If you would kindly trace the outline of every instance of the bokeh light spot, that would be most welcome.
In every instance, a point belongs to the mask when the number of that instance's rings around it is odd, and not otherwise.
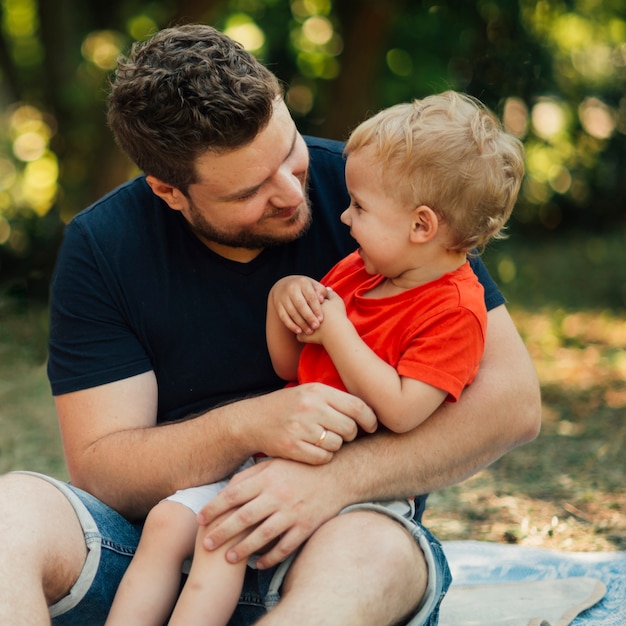
[[[396,76],[410,76],[413,70],[413,61],[409,53],[405,50],[395,48],[388,51],[386,55],[386,61],[389,68]]]
[[[43,154],[47,146],[47,139],[40,134],[30,131],[19,135],[13,142],[13,153],[20,161],[29,162],[39,159]]]
[[[595,97],[587,97],[581,104],[579,108],[579,117],[582,125],[586,132],[592,136],[599,139],[608,139],[613,133],[616,126],[616,117],[612,109]]]
[[[141,41],[145,39],[150,35],[158,30],[158,26],[154,20],[145,14],[141,14],[130,19],[127,24],[127,29],[133,40]]]
[[[544,139],[550,139],[564,130],[566,123],[566,118],[563,109],[557,102],[549,100],[542,100],[536,104],[532,109],[531,118],[534,129],[537,135]]]
[[[511,97],[506,100],[503,113],[503,123],[506,130],[518,138],[522,138],[526,135],[529,119],[529,114],[528,109],[524,101],[519,98]]]
[[[113,31],[96,31],[89,34],[83,42],[81,49],[83,57],[102,70],[108,71],[115,68],[117,59],[119,57],[123,44],[121,36]]]
[[[252,52],[261,50],[265,43],[265,34],[253,20],[248,16],[244,14],[236,14],[230,17],[224,30],[225,34],[241,44],[247,50]]]
[[[503,256],[499,261],[497,265],[497,269],[500,280],[504,283],[511,283],[515,278],[517,274],[517,270],[515,262],[509,256]]]
[[[334,30],[332,24],[327,18],[319,16],[315,16],[307,19],[302,26],[303,35],[313,43],[317,45],[323,45],[329,42],[333,36]]]
[[[287,103],[291,110],[301,115],[305,115],[310,112],[313,106],[314,96],[311,88],[305,85],[292,85],[287,92],[286,99],[287,99]]]
[[[4,217],[0,216],[0,245],[4,244],[9,240],[11,233],[11,227],[9,222]]]

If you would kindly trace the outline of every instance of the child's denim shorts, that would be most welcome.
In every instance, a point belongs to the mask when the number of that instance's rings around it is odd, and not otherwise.
[[[41,474],[33,474],[51,483],[64,493],[74,508],[83,529],[88,552],[84,568],[69,594],[49,608],[53,626],[96,626],[104,624],[118,585],[136,549],[142,529],[142,525],[130,523],[112,509],[89,494],[69,484]],[[412,500],[389,503],[363,503],[346,508],[342,513],[360,509],[374,510],[391,517],[407,528],[424,553],[429,570],[429,582],[426,594],[416,613],[404,623],[408,626],[436,625],[438,621],[439,605],[451,582],[451,576],[440,542],[413,517],[420,518]],[[277,566],[264,571],[248,568],[238,607],[228,626],[246,626],[253,624],[280,600],[280,587],[294,556]]]

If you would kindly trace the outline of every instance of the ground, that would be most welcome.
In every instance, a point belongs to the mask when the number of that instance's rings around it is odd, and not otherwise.
[[[533,313],[513,308],[512,314],[531,354],[541,382],[543,402],[542,431],[536,440],[511,452],[489,468],[462,484],[432,495],[426,517],[427,524],[442,540],[475,539],[574,551],[626,550],[626,493],[624,486],[626,461],[626,324],[621,316],[604,312],[568,313],[556,309]]]

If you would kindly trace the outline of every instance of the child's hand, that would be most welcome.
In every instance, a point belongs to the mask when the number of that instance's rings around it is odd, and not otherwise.
[[[270,296],[273,300],[274,306],[280,319],[288,329],[297,334],[312,334],[320,325],[323,319],[322,306],[327,294],[326,288],[316,280],[303,276],[288,276],[277,282],[272,289]]]
[[[338,325],[346,322],[351,324],[347,317],[345,304],[342,298],[329,287],[326,290],[326,299],[322,302],[321,309],[323,313],[324,324],[321,324],[311,333],[298,334],[298,340],[304,343],[309,343],[324,344],[326,337],[330,338],[330,334],[339,331]]]

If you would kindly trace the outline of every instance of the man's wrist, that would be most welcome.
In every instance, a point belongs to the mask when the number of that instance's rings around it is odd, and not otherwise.
[[[225,440],[235,453],[243,458],[251,456],[259,451],[258,425],[265,424],[264,416],[267,399],[267,394],[239,400],[214,409],[208,413],[219,412],[219,415],[213,415],[208,417],[220,419],[223,425],[223,430],[225,434]]]

